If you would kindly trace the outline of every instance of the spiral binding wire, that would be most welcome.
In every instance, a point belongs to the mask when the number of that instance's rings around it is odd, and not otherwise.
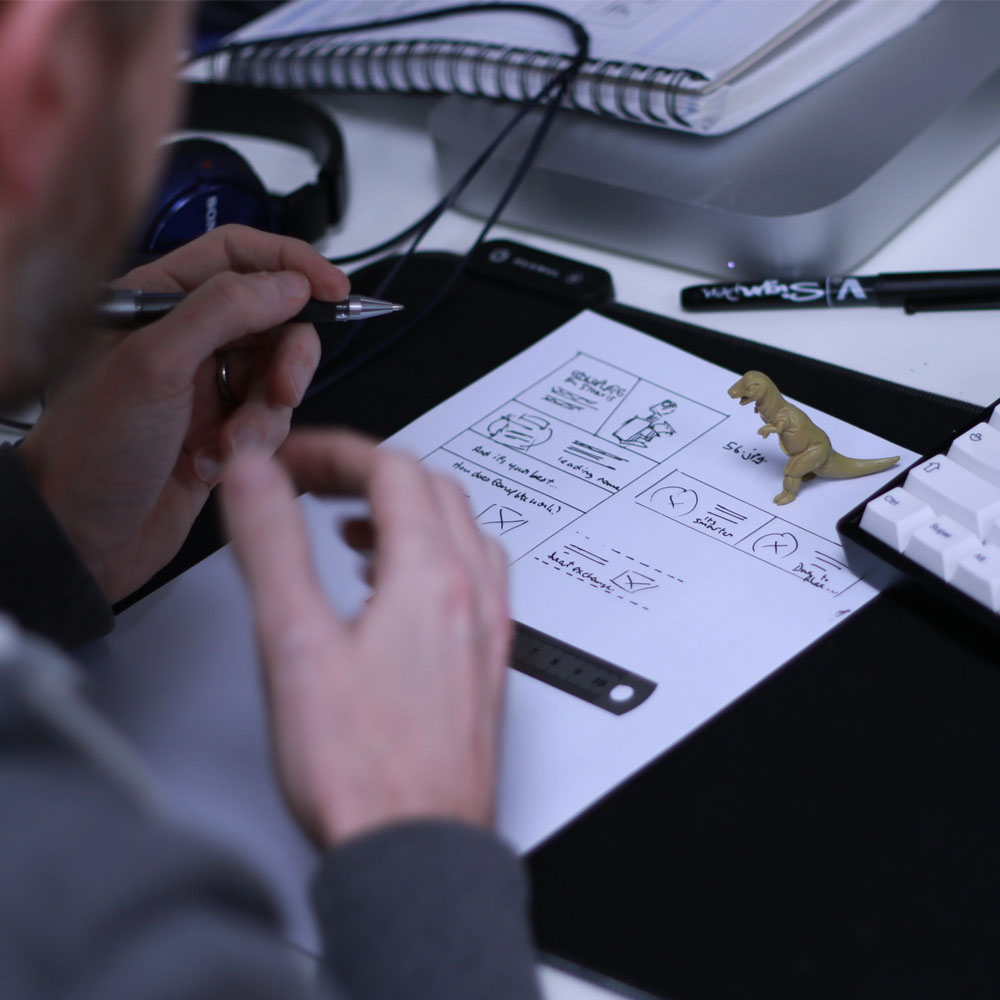
[[[372,90],[464,93],[519,102],[518,110],[435,207],[405,231],[363,252],[333,260],[341,264],[380,253],[413,236],[408,249],[400,255],[374,294],[381,298],[434,223],[456,200],[511,131],[535,108],[544,109],[526,150],[474,243],[442,286],[413,318],[356,357],[332,368],[358,336],[366,322],[352,323],[308,390],[309,397],[349,375],[417,326],[444,298],[461,275],[471,254],[480,246],[529,170],[561,106],[584,107],[578,96],[579,72],[589,62],[589,36],[582,24],[563,12],[531,3],[501,2],[456,5],[376,23],[382,27],[456,14],[498,10],[526,12],[558,20],[571,31],[576,45],[575,56],[443,40],[412,42],[337,41],[333,35],[372,29],[373,23],[350,25],[331,31],[310,32],[247,44],[231,44],[207,55],[211,77],[252,86],[309,89]],[[466,91],[460,70],[468,61],[472,88]],[[492,91],[484,86],[483,75],[487,66],[493,70]],[[539,72],[540,90],[529,96],[534,70]],[[420,84],[410,62],[419,62],[425,77]],[[496,49],[502,57],[488,62],[484,52]],[[679,70],[668,75],[681,79],[692,71]],[[375,65],[381,66],[381,78],[376,78]],[[597,107],[605,110],[598,95]],[[652,97],[644,103],[652,109]]]
[[[444,39],[379,41],[375,40],[339,40],[327,31],[232,45],[208,55],[208,72],[213,81],[253,86],[327,91],[461,94],[510,101],[526,101],[532,88],[547,76],[565,71],[574,59],[567,55],[511,46]],[[678,111],[678,100],[684,88],[707,78],[693,69],[653,67],[641,63],[586,59],[560,101],[563,105],[618,119],[651,124],[691,127]],[[401,19],[336,28],[338,34],[405,21]],[[477,6],[503,8],[535,8],[528,4],[494,4]],[[429,13],[441,15],[462,12],[456,7]]]

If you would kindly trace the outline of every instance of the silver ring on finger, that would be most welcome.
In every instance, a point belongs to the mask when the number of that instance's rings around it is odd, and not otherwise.
[[[216,354],[216,384],[221,398],[225,406],[230,409],[238,407],[238,401],[233,392],[229,383],[227,363],[228,359],[228,352],[222,350]]]

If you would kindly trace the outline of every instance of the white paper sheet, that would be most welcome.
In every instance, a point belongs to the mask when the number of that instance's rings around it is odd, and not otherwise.
[[[775,506],[786,459],[775,436],[760,438],[761,418],[726,395],[734,374],[594,314],[584,314],[400,432],[392,442],[426,456],[424,461],[458,475],[485,530],[498,534],[512,557],[513,614],[517,620],[655,681],[659,687],[644,705],[617,717],[524,675],[512,674],[499,814],[501,828],[521,849],[529,849],[630,773],[698,726],[876,593],[849,571],[835,531],[835,521],[894,472],[856,480],[810,480],[791,505]],[[816,417],[840,452],[860,458],[906,453],[833,417]]]
[[[619,717],[519,672],[510,671],[498,815],[500,831],[521,851],[533,847],[650,760],[687,735],[873,596],[875,591],[848,570],[834,527],[836,519],[880,486],[893,471],[861,479],[808,481],[791,505],[774,506],[785,461],[775,437],[758,437],[761,418],[726,395],[737,376],[603,317],[585,313],[408,426],[390,441],[459,477],[483,530],[497,534],[512,558],[512,610],[519,621],[655,681],[657,688],[645,703]],[[230,553],[224,549],[121,616],[113,636],[85,651],[106,705],[160,770],[188,820],[241,850],[265,874],[283,900],[293,937],[309,947],[315,940],[303,889],[313,853],[285,815],[270,773],[248,604]],[[320,575],[337,608],[348,614],[366,597],[357,558],[339,539],[337,524],[357,506],[304,498]],[[858,457],[915,456],[856,428],[807,408],[841,453]]]

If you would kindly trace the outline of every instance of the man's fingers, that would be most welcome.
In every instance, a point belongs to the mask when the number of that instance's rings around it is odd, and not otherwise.
[[[162,395],[184,391],[188,387],[199,364],[217,350],[248,334],[262,332],[285,323],[306,303],[310,293],[308,281],[297,271],[239,275],[232,273],[221,274],[207,281],[179,304],[167,317],[131,335],[126,342],[129,348],[144,356],[156,382],[155,391]]]
[[[266,394],[269,401],[289,407],[295,407],[301,402],[318,366],[321,354],[321,345],[315,327],[310,324],[294,324],[281,331],[270,362],[266,367],[267,390]]]
[[[220,362],[224,362],[226,373],[225,380],[229,395],[239,403],[252,394],[287,407],[294,407],[299,404],[317,368],[321,353],[321,346],[315,326],[305,323],[292,323],[264,332],[253,333],[230,343],[216,354],[216,371]]]
[[[429,470],[414,457],[403,452],[384,448],[378,450],[375,464],[372,468],[368,492],[372,515],[381,548],[396,551],[404,548],[411,549],[417,543],[424,549],[438,548],[447,542],[442,510],[431,479]]]
[[[514,637],[514,626],[511,616],[509,600],[509,556],[507,551],[499,541],[493,538],[486,538],[487,556],[492,568],[496,584],[493,627],[491,639],[493,644],[491,658],[495,662],[504,666],[509,665],[512,642]],[[501,669],[496,679],[501,690],[505,680],[505,671]]]
[[[489,659],[503,662],[510,633],[507,587],[506,553],[497,543],[479,533],[467,501],[459,486],[403,453],[376,447],[373,441],[348,431],[299,431],[292,434],[277,454],[300,488],[324,495],[352,495],[368,497],[371,508],[370,520],[349,522],[345,527],[348,543],[357,548],[375,548],[375,577],[383,585],[398,578],[412,581],[412,572],[431,574],[448,560],[462,562],[466,579],[474,582],[477,616],[491,638]]]
[[[252,392],[250,396],[236,409],[222,427],[220,438],[220,454],[228,456],[259,450],[272,454],[286,438],[289,432],[292,409],[283,405],[268,402],[262,392]]]
[[[349,294],[350,284],[348,278],[306,242],[292,238],[279,236],[243,226],[228,225],[219,228],[167,255],[154,263],[137,268],[115,284],[124,287],[134,287],[152,291],[192,291],[213,276],[226,271],[245,273],[288,270],[300,272],[309,280],[314,297],[327,301],[337,301]]]
[[[369,517],[346,520],[341,527],[341,534],[346,544],[354,550],[362,554],[370,554],[376,546],[376,537],[374,527]]]
[[[278,457],[299,489],[323,496],[366,496],[377,457],[375,440],[354,432],[343,430],[302,430],[292,433],[279,450]]]
[[[396,583],[410,591],[409,600],[442,599],[457,609],[478,605],[477,583],[447,523],[446,515],[430,469],[406,453],[380,448],[377,462],[372,472],[369,494],[370,507],[378,542],[374,557],[373,570],[383,595],[393,596]],[[422,579],[423,584],[415,594],[409,580]],[[457,624],[460,619],[454,617],[451,624]]]
[[[248,350],[226,351],[227,370],[232,370],[232,377],[228,380],[232,391],[242,402],[228,418],[221,431],[220,448],[222,454],[232,454],[259,448],[273,451],[287,438],[293,408],[298,404],[314,372],[321,351],[315,328],[307,324],[295,324],[274,332],[270,339]]]
[[[265,658],[293,653],[314,642],[316,627],[330,628],[335,620],[317,580],[312,561],[308,533],[290,483],[277,463],[259,452],[235,457],[225,468],[222,487],[223,512],[230,537],[250,590]]]
[[[431,479],[452,544],[477,583],[477,595],[481,604],[480,616],[484,621],[491,613],[487,605],[492,605],[496,584],[494,578],[494,567],[489,555],[485,538],[476,524],[466,496],[460,486],[449,476],[434,474]]]
[[[481,571],[485,569],[491,572],[492,566],[484,565],[487,561],[485,550],[485,539],[474,522],[473,515],[466,496],[459,485],[449,476],[435,474],[430,478],[443,513],[445,523],[452,537],[454,543],[468,564]]]
[[[460,486],[449,476],[434,474],[432,479],[456,553],[464,560],[470,579],[475,580],[475,594],[484,662],[495,673],[506,665],[510,627],[507,597],[507,565],[505,552],[495,540],[483,534],[475,522],[466,496]]]

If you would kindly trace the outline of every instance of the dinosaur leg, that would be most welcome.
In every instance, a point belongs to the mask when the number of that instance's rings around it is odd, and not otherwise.
[[[804,478],[811,477],[822,460],[822,449],[811,447],[791,457],[785,467],[781,493],[774,497],[773,502],[778,505],[788,504],[795,499]]]
[[[778,505],[783,505],[792,502],[796,497],[802,481],[799,477],[790,476],[786,473],[783,478],[783,491],[773,498],[773,502]]]

